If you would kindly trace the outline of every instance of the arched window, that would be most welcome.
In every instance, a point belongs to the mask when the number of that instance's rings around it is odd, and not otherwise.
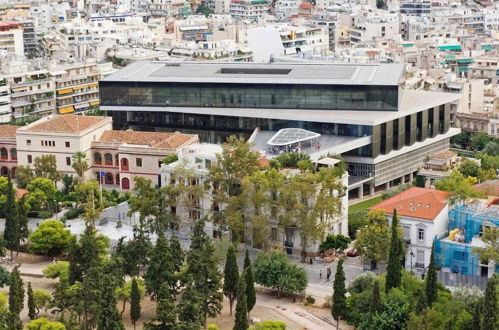
[[[130,182],[128,178],[124,178],[123,177],[122,182],[121,188],[124,190],[129,190],[130,188]]]
[[[127,158],[122,158],[121,161],[121,170],[124,171],[128,171],[129,167]]]
[[[11,159],[13,160],[17,160],[17,150],[16,148],[12,148],[10,152],[11,152]]]
[[[6,167],[1,167],[0,171],[0,175],[3,176],[7,176],[9,172],[8,168]]]
[[[112,173],[106,173],[105,176],[105,183],[108,184],[113,184],[113,180],[114,178]]]
[[[103,164],[102,163],[102,158],[100,153],[96,152],[95,154],[94,152],[94,164],[99,165]]]
[[[8,152],[6,148],[1,148],[0,151],[0,159],[6,160],[7,158],[8,160]]]
[[[110,153],[106,153],[104,156],[104,161],[105,165],[113,165],[113,158],[111,154]]]

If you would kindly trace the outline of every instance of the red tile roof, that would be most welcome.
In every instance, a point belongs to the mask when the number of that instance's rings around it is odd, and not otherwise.
[[[163,149],[176,149],[190,141],[193,143],[198,141],[196,135],[188,134],[183,134],[179,132],[170,133],[168,132],[147,132],[128,130],[108,130],[103,133],[98,142],[113,142],[134,144],[143,145],[147,145],[154,148]]]
[[[16,188],[16,198],[19,199],[23,197],[24,195],[28,193],[29,192],[25,189],[20,188]]]
[[[33,131],[47,131],[54,132],[73,133],[77,133],[87,129],[107,119],[106,117],[92,116],[84,116],[69,114],[65,115],[56,115],[49,117],[40,119],[38,123],[28,129],[28,130]]]
[[[489,180],[479,184],[477,184],[473,186],[474,190],[479,191],[484,193],[488,196],[495,196],[499,197],[499,180]]]
[[[448,192],[438,190],[416,187],[412,187],[370,208],[374,210],[380,209],[391,215],[396,208],[398,214],[404,216],[429,220],[434,220],[446,205],[446,200],[449,196]]]
[[[16,131],[19,127],[20,126],[8,125],[0,125],[0,137],[10,137],[15,138],[16,136]]]

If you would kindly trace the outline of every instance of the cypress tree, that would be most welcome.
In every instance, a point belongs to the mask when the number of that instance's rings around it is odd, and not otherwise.
[[[244,270],[240,277],[237,289],[237,299],[235,320],[235,324],[233,330],[248,330],[248,318],[246,290],[246,274],[247,270]]]
[[[347,308],[346,303],[345,275],[343,268],[343,259],[340,259],[338,263],[337,269],[333,285],[333,303],[331,312],[333,317],[337,322],[336,328],[339,329],[339,321],[346,313]]]
[[[181,299],[177,307],[179,324],[184,326],[185,329],[194,330],[199,330],[205,322],[203,308],[203,299],[195,288],[192,276],[188,276],[185,287],[184,291],[182,294]]]
[[[371,313],[375,313],[379,311],[381,307],[381,299],[380,294],[379,283],[377,279],[376,279],[373,286],[371,299],[369,312],[370,311]]]
[[[173,265],[168,244],[164,235],[163,234],[159,234],[149,262],[149,265],[145,274],[144,277],[146,292],[151,295],[151,299],[155,300],[163,283],[167,282],[170,286],[170,290],[176,286],[176,280],[173,276]]]
[[[24,295],[23,282],[20,276],[19,265],[14,267],[11,273],[9,292],[9,311],[8,324],[10,330],[17,329],[22,329],[22,324],[19,316],[24,306]]]
[[[497,309],[496,286],[496,280],[495,275],[489,279],[486,287],[483,305],[482,312],[481,329],[497,329]]]
[[[401,240],[398,234],[398,222],[399,222],[396,209],[394,209],[391,230],[391,240],[387,270],[386,282],[385,291],[388,292],[392,288],[400,286],[402,273],[401,258],[403,249]]]
[[[130,305],[131,303],[130,312],[130,316],[133,323],[134,328],[135,330],[136,323],[139,318],[140,318],[141,314],[141,310],[140,299],[141,299],[138,285],[136,278],[132,278],[131,291],[131,300]]]
[[[234,301],[235,300],[238,288],[239,274],[236,257],[235,249],[233,245],[230,245],[227,252],[224,273],[223,294],[229,299],[230,315],[232,315],[232,309]]]
[[[30,320],[34,320],[36,317],[36,309],[33,294],[32,285],[31,287],[31,282],[28,282],[28,287],[27,291],[28,299],[28,315],[30,319]]]
[[[11,261],[13,257],[13,251],[17,251],[19,250],[21,234],[20,230],[19,219],[17,204],[15,198],[15,192],[11,178],[8,175],[8,180],[5,209],[5,225],[4,236],[5,244],[6,248],[10,250]]]
[[[99,247],[95,228],[91,225],[87,225],[83,233],[78,240],[74,237],[70,243],[69,254],[68,258],[70,263],[69,270],[69,278],[70,284],[74,284],[75,281],[83,282],[83,279],[87,271],[100,265]]]
[[[472,329],[480,329],[481,324],[482,314],[483,298],[480,298],[475,304],[473,310],[473,312],[471,326]]]
[[[26,195],[23,195],[18,201],[17,206],[18,204],[18,214],[19,224],[20,236],[20,240],[24,240],[28,238],[29,234],[28,227],[28,220],[29,206],[27,203],[26,199]]]
[[[170,240],[170,247],[171,257],[173,261],[174,265],[174,270],[175,272],[179,272],[182,268],[185,257],[184,251],[183,250],[178,239],[175,235],[172,234]]]
[[[250,312],[253,308],[256,302],[256,292],[254,284],[254,272],[253,274],[251,262],[249,258],[249,254],[248,250],[246,250],[244,262],[244,269],[242,270],[246,270],[246,288],[247,292],[246,293],[247,302],[248,318],[249,321],[250,317]]]
[[[107,274],[103,275],[102,282],[102,287],[99,304],[100,312],[97,321],[97,330],[125,330],[122,321],[121,316],[116,306],[115,288],[115,283],[111,275]]]
[[[430,262],[427,275],[425,279],[425,291],[427,303],[428,306],[431,307],[438,297],[437,277],[436,272],[436,267],[434,259],[434,253],[435,249],[434,247],[435,243],[433,242],[431,255]]]
[[[202,300],[202,312],[204,321],[209,317],[214,318],[219,314],[222,308],[223,295],[221,279],[222,275],[218,268],[218,264],[214,254],[214,250],[211,239],[207,235],[204,230],[204,219],[197,221],[194,227],[190,249],[187,258],[187,268],[186,275],[192,277],[194,287],[198,292]]]
[[[175,302],[175,297],[171,293],[169,288],[169,284],[166,282],[161,285],[161,286],[157,296],[157,303],[156,314],[153,320],[155,324],[155,328],[160,329],[174,329],[177,322],[176,323],[177,318]]]
[[[422,313],[425,308],[427,308],[427,302],[425,290],[422,288],[421,287],[418,291],[417,297],[416,312],[418,314]]]

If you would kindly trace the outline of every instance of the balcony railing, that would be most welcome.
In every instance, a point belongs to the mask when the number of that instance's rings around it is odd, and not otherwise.
[[[424,269],[425,267],[424,263],[420,263],[416,262],[415,264],[415,268],[418,269]]]

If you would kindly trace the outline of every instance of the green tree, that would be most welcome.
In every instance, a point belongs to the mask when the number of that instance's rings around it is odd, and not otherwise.
[[[86,272],[91,269],[99,266],[101,262],[100,252],[101,252],[98,242],[98,238],[97,233],[94,227],[90,225],[87,225],[83,233],[78,240],[76,237],[72,238],[69,245],[69,254],[68,258],[69,262],[69,283],[73,284],[77,281],[82,282]]]
[[[31,252],[37,254],[52,255],[64,252],[68,250],[71,238],[72,237],[70,231],[65,229],[62,222],[55,220],[49,220],[40,224],[30,237],[30,243],[31,241],[30,250]]]
[[[79,178],[80,182],[84,181],[83,180],[83,177],[85,173],[88,169],[89,167],[86,153],[81,151],[78,151],[73,154],[72,159],[72,166]]]
[[[16,172],[17,186],[20,188],[25,189],[31,181],[35,178],[33,170],[28,166],[24,166],[22,165],[17,167]]]
[[[487,135],[489,134],[481,132],[478,132],[471,137],[471,142],[472,146],[475,151],[479,151],[483,150],[488,142],[492,140],[493,139]]]
[[[333,303],[331,313],[334,319],[337,321],[336,328],[339,329],[339,320],[345,317],[347,311],[346,300],[345,275],[343,269],[343,259],[340,259],[338,263],[337,269],[333,285]]]
[[[0,266],[0,288],[3,287],[5,286],[3,285],[8,285],[10,281],[10,274],[4,267]]]
[[[69,272],[69,262],[65,261],[57,261],[59,262],[49,264],[44,268],[42,272],[45,277],[48,278],[53,278],[51,279],[57,278],[61,276],[68,276]]]
[[[111,329],[120,330],[124,330],[125,329],[122,322],[121,316],[116,307],[115,288],[115,282],[111,275],[107,274],[103,276],[102,283],[102,287],[99,302],[99,306],[100,310],[97,322],[97,330],[107,330]]]
[[[183,324],[186,330],[196,330],[200,329],[205,322],[205,315],[203,309],[203,298],[195,288],[192,274],[187,277],[185,288],[182,294],[180,301],[178,305],[178,316],[179,324]],[[183,330],[184,328],[180,328]]]
[[[370,307],[369,311],[372,313],[375,313],[381,310],[381,300],[379,284],[378,280],[375,280],[372,292]]]
[[[478,300],[473,307],[473,312],[472,321],[471,326],[472,324],[472,329],[480,329],[482,316],[483,302],[484,304],[483,298],[482,298]]]
[[[33,304],[35,315],[35,319],[39,314],[41,309],[43,308],[47,308],[49,305],[52,299],[52,295],[47,291],[42,289],[36,289],[38,290],[33,290],[32,294],[33,300]],[[29,299],[28,301],[28,306],[29,304]]]
[[[424,289],[422,286],[418,291],[417,297],[416,312],[418,314],[419,314],[425,309],[428,307],[425,290]]]
[[[28,287],[27,291],[28,301],[27,300],[28,308],[28,315],[31,321],[32,320],[36,318],[36,316],[35,305],[33,295],[33,291],[31,286],[31,282],[28,282]]]
[[[238,282],[237,289],[237,300],[235,320],[235,324],[233,330],[248,330],[248,312],[247,308],[246,285],[246,274],[247,270],[244,270],[241,275]]]
[[[494,276],[489,279],[486,287],[484,299],[482,312],[481,329],[497,329],[498,323],[497,299],[496,284],[496,276]]]
[[[491,260],[498,264],[499,262],[499,228],[495,227],[483,227],[483,234],[481,238],[484,243],[484,246],[479,248],[473,248],[472,251],[478,253],[481,260],[483,264],[488,264]]]
[[[128,281],[121,286],[116,289],[116,294],[117,300],[123,302],[122,307],[120,314],[122,315],[125,311],[126,307],[126,303],[130,300],[131,302],[133,291],[133,282],[136,282],[137,290],[139,297],[138,297],[140,305],[140,301],[144,296],[145,292],[144,281],[140,279],[133,278],[132,280]]]
[[[23,282],[20,276],[19,265],[14,267],[11,273],[9,292],[9,317],[8,319],[9,329],[22,329],[22,324],[20,318],[20,313],[24,306],[24,293]]]
[[[390,230],[388,220],[383,210],[375,210],[368,213],[368,225],[360,229],[360,231],[357,235],[357,239],[354,244],[355,248],[359,251],[361,257],[364,262],[386,262],[388,257],[388,253],[390,249]]]
[[[30,206],[27,200],[27,195],[23,195],[17,202],[18,214],[18,218],[20,234],[20,239],[23,241],[27,239],[29,235],[28,224],[28,214],[30,210]]]
[[[402,269],[401,260],[403,256],[403,251],[402,240],[399,234],[399,230],[398,225],[399,221],[396,209],[394,209],[393,213],[391,229],[391,233],[390,248],[389,256],[387,268],[386,283],[385,289],[387,293],[391,288],[400,286],[402,274]]]
[[[204,227],[205,221],[202,219],[195,224],[192,236],[190,250],[187,256],[187,264],[186,277],[192,276],[193,283],[194,287],[198,292],[203,301],[202,310],[203,318],[206,323],[206,317],[214,318],[221,312],[223,296],[222,290],[222,282],[221,284],[222,275],[219,271],[217,261],[214,255],[214,249],[211,240],[204,231]]]
[[[156,244],[150,258],[150,262],[144,277],[146,292],[150,295],[153,300],[155,300],[163,283],[167,282],[171,289],[176,287],[176,280],[173,275],[174,275],[173,265],[169,247],[164,234],[160,234],[157,239]]]
[[[256,291],[254,285],[254,275],[250,259],[249,258],[249,253],[247,249],[245,253],[244,266],[244,270],[246,270],[246,288],[247,292],[246,293],[247,303],[248,319],[250,319],[250,313],[254,306],[256,302]]]
[[[267,287],[269,287],[277,291],[279,298],[282,293],[287,294],[291,294],[303,291],[306,287],[308,283],[307,275],[304,269],[290,262],[287,257],[283,252],[272,252],[270,253],[260,253],[258,254],[254,265],[255,269],[254,273],[255,277],[255,282]]]
[[[5,210],[5,225],[4,236],[5,244],[6,248],[10,250],[11,260],[13,259],[13,251],[17,251],[19,250],[21,234],[19,220],[17,204],[15,200],[15,191],[10,176],[8,177],[7,194],[7,198]]]
[[[63,323],[50,321],[46,318],[40,318],[31,321],[26,325],[25,330],[66,330],[66,328],[64,324]]]
[[[433,242],[428,272],[425,279],[425,293],[427,301],[428,306],[430,307],[437,301],[438,295],[437,276],[436,271],[436,267],[434,258],[434,254],[435,248]]]
[[[477,198],[482,195],[473,189],[473,185],[477,182],[476,178],[470,177],[465,178],[460,172],[454,171],[451,175],[439,180],[435,182],[435,187],[437,189],[449,192],[451,196],[449,200],[451,204],[455,204],[457,202],[464,202],[470,199]]]
[[[345,250],[348,246],[348,245],[351,241],[349,237],[341,235],[327,235],[325,240],[320,244],[319,248],[324,251],[332,249],[336,249]]]
[[[132,321],[135,330],[136,323],[139,319],[141,315],[141,307],[140,303],[142,295],[141,294],[139,287],[138,282],[136,278],[132,278],[131,291],[131,300],[130,317]]]
[[[283,322],[282,321],[266,320],[267,321],[263,321],[256,323],[252,328],[251,326],[250,330],[270,330],[268,329],[277,330],[285,330],[287,329],[287,325]]]
[[[55,184],[53,180],[41,177],[37,177],[28,184],[27,189],[29,193],[28,198],[28,202],[32,209],[38,211],[42,209],[51,210],[50,205],[54,205],[53,204],[57,190]],[[52,210],[55,211],[55,206]]]
[[[484,153],[491,156],[499,156],[499,140],[497,139],[494,141],[489,141],[485,146],[483,150],[483,154]]]
[[[46,154],[48,155],[43,155],[34,159],[34,170],[36,177],[45,178],[49,179],[53,181],[57,181],[60,177],[60,173],[57,170],[57,163],[55,155],[50,155]]]
[[[152,321],[147,326],[148,329],[175,329],[176,322],[177,318],[176,310],[175,299],[174,295],[170,292],[168,283],[166,282],[162,284],[157,296],[157,303],[156,314]]]
[[[224,271],[224,275],[223,292],[225,296],[229,299],[230,315],[232,315],[232,311],[233,303],[236,298],[237,290],[238,290],[239,274],[236,257],[235,247],[232,244],[228,249]]]
[[[465,177],[473,177],[477,178],[479,174],[479,171],[480,167],[476,161],[470,160],[468,159],[461,163],[461,164],[459,168],[459,172]]]
[[[383,0],[376,0],[376,7],[379,9],[381,9],[385,7],[385,1]]]
[[[140,270],[148,263],[148,258],[153,247],[149,238],[139,227],[132,240],[125,241],[125,237],[120,238],[116,246],[112,252],[112,258],[121,265],[124,275],[137,276],[140,274]],[[172,259],[175,260],[175,259],[172,255]]]

